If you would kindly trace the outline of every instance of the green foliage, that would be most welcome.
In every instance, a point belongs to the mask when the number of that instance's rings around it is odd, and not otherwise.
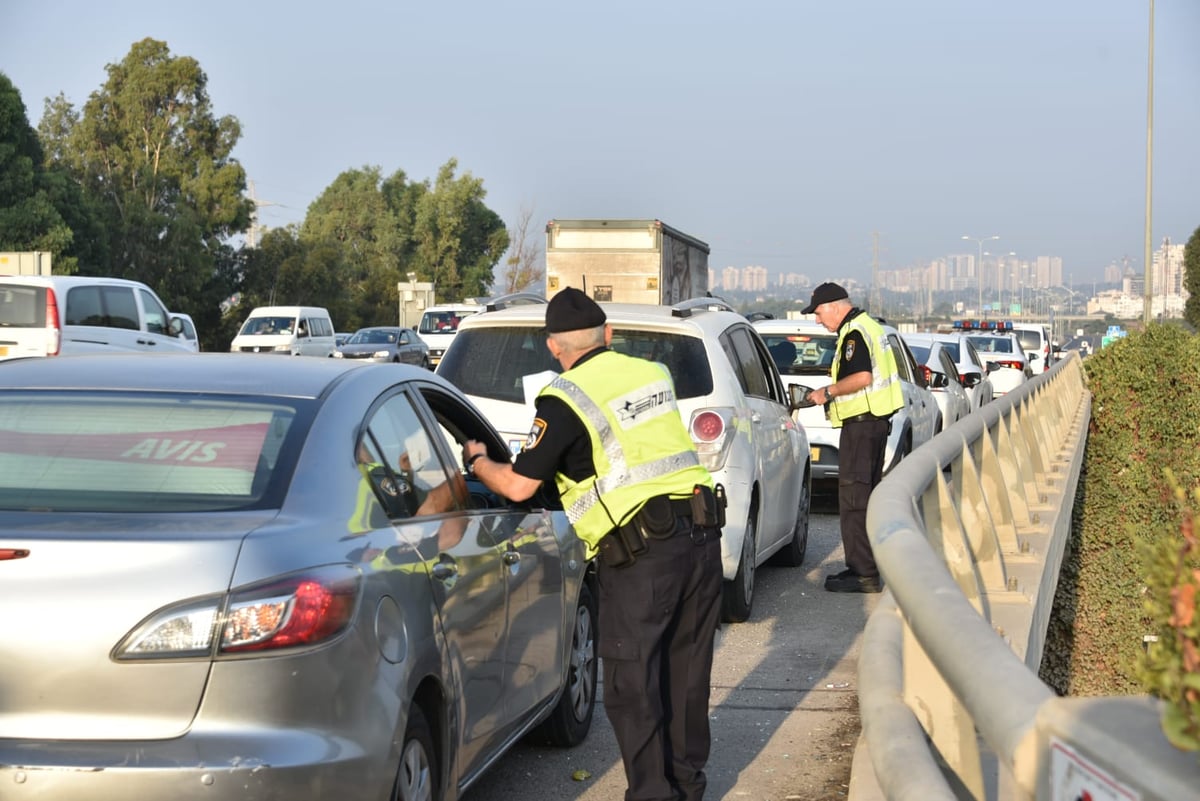
[[[1200,330],[1200,228],[1197,228],[1185,246],[1184,253],[1184,288],[1189,294],[1184,307],[1184,319],[1196,330]]]
[[[48,106],[40,129],[47,144],[48,163],[73,179],[82,189],[84,209],[96,209],[107,233],[107,245],[88,254],[97,260],[80,264],[80,272],[134,278],[153,286],[171,308],[191,309],[216,276],[225,274],[217,267],[223,244],[230,236],[248,229],[252,204],[243,195],[246,175],[230,154],[240,135],[239,123],[232,117],[214,118],[206,89],[207,77],[193,58],[171,56],[166,43],[147,38],[134,44],[123,61],[107,66],[108,78],[103,87],[91,95],[80,116],[61,98]]]
[[[1193,490],[1190,497],[1174,480],[1174,476],[1168,471],[1178,508],[1182,511],[1182,523],[1173,534],[1148,544],[1144,550],[1148,579],[1144,605],[1155,638],[1138,661],[1137,676],[1146,692],[1164,700],[1163,728],[1167,739],[1180,749],[1200,752],[1200,614],[1197,604],[1200,599],[1200,542],[1197,538],[1197,523],[1200,518],[1200,488]]]
[[[1042,666],[1042,678],[1064,695],[1134,694],[1143,691],[1135,673],[1145,634],[1154,627],[1137,601],[1145,595],[1146,581],[1136,557],[1142,547],[1168,539],[1177,540],[1178,512],[1167,468],[1184,487],[1200,484],[1200,370],[1200,339],[1176,327],[1152,325],[1142,332],[1136,332],[1089,357],[1084,364],[1094,404],[1068,554],[1064,558]]]
[[[49,251],[62,272],[70,271],[71,261],[65,258],[73,242],[73,232],[57,208],[56,201],[62,200],[60,186],[44,169],[42,148],[37,135],[28,122],[25,106],[18,91],[7,76],[0,72],[0,251]]]

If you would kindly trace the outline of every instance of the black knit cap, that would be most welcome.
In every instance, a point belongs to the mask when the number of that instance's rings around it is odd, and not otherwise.
[[[599,305],[580,290],[572,287],[566,287],[554,295],[546,307],[545,326],[547,333],[556,333],[597,327],[606,324],[606,315]]]
[[[823,304],[834,301],[844,299],[848,299],[849,295],[845,289],[836,283],[828,282],[819,285],[814,289],[811,300],[808,306],[801,310],[801,314],[810,314],[814,313],[817,307]]]

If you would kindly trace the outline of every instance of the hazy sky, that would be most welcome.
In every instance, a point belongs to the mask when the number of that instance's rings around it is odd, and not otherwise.
[[[881,270],[913,266],[944,255],[978,251],[960,237],[1000,235],[990,252],[1062,256],[1065,278],[1088,282],[1125,257],[1141,272],[1145,215],[1149,0],[775,0],[574,3],[533,1],[227,2],[0,0],[0,69],[17,85],[35,127],[46,99],[62,92],[79,109],[136,41],[151,36],[201,64],[216,113],[238,117],[244,133],[234,152],[265,202],[260,220],[273,227],[301,220],[309,204],[344,170],[370,165],[429,180],[450,157],[484,183],[487,204],[511,225],[529,208],[537,235],[549,218],[657,218],[711,244],[711,267],[759,265],[824,277],[869,278],[877,231]],[[1187,241],[1200,221],[1200,1],[1158,0],[1155,5],[1153,243]]]

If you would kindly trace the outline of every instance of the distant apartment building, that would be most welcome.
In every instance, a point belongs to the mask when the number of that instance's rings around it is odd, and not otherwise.
[[[741,272],[741,284],[740,288],[744,291],[761,291],[767,289],[768,285],[768,273],[766,268],[761,266],[745,266]]]
[[[732,266],[728,266],[722,269],[720,284],[722,290],[727,292],[737,290],[740,288],[739,282],[740,270]]]

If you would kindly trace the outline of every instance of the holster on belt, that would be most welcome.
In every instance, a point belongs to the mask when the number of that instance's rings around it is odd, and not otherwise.
[[[632,522],[618,527],[603,537],[598,544],[599,556],[604,565],[609,567],[620,568],[632,565],[636,560],[637,556],[645,552],[648,547],[645,537],[641,533],[636,525]]]

